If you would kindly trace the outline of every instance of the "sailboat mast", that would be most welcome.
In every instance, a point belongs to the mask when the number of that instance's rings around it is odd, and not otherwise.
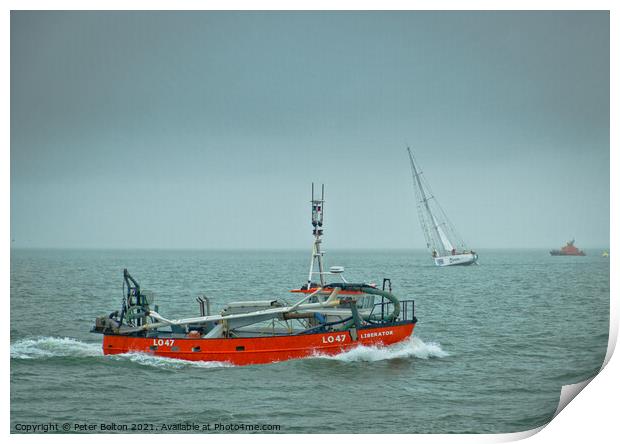
[[[431,239],[433,244],[433,248],[436,248],[435,241],[437,239],[443,244],[441,235],[438,229],[438,224],[433,215],[428,202],[429,199],[426,194],[420,178],[420,173],[417,169],[410,148],[407,147],[412,173],[414,184],[414,188],[417,184],[417,189],[419,190],[421,198],[421,202],[426,210],[429,222],[432,226],[433,234],[435,235],[434,239],[430,237],[425,222],[426,218],[421,215],[421,220],[422,228],[427,236],[427,240]]]
[[[426,195],[420,179],[419,174],[415,165],[411,151],[408,146],[407,149],[409,156],[414,181],[416,182],[420,191],[422,197],[422,201],[424,204],[428,212],[430,213],[430,209],[428,205],[428,200],[426,197]]]

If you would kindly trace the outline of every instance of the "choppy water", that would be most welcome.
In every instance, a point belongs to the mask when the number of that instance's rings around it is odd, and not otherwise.
[[[103,357],[100,336],[88,333],[95,317],[120,308],[123,267],[127,267],[144,289],[155,291],[162,315],[172,317],[198,314],[195,296],[206,293],[218,307],[231,300],[288,296],[286,290],[303,284],[309,259],[308,252],[103,251],[15,250],[11,251],[11,426],[14,433],[18,424],[66,423],[165,424],[186,422],[202,424],[278,424],[284,433],[494,433],[526,430],[547,423],[557,407],[561,387],[595,375],[606,353],[609,319],[609,261],[595,253],[585,257],[552,257],[544,250],[480,251],[480,266],[436,268],[424,252],[387,251],[379,252],[328,252],[328,264],[346,266],[349,281],[376,281],[391,277],[396,295],[415,298],[418,322],[413,340],[387,348],[362,347],[334,357],[318,357],[257,366],[236,367],[219,363],[194,363],[136,354]]]

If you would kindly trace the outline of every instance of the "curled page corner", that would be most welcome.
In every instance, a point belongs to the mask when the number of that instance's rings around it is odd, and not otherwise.
[[[597,376],[595,376],[574,384],[566,385],[562,386],[558,406],[553,416],[550,421],[542,425],[529,430],[518,432],[501,434],[497,435],[497,439],[496,442],[512,442],[522,440],[530,437],[536,434],[546,427],[591,381]]]
[[[519,432],[505,433],[496,435],[497,438],[495,442],[510,442],[519,441],[530,437],[536,434],[546,427],[547,423],[543,425],[539,426],[532,429]]]
[[[594,376],[585,380],[574,384],[566,385],[562,386],[558,406],[553,416],[554,419],[576,396],[597,376]]]
[[[617,341],[618,333],[618,323],[614,315],[614,311],[610,309],[610,320],[608,341],[608,345],[605,357],[601,367],[595,375],[583,381],[573,384],[562,386],[558,405],[554,414],[552,420],[586,387],[589,383],[593,381],[609,362],[614,353]]]
[[[592,377],[574,384],[566,385],[562,386],[558,406],[553,416],[550,421],[538,427],[520,432],[502,434],[498,435],[498,442],[516,441],[528,438],[536,434],[546,427],[590,382],[596,377],[596,375]]]

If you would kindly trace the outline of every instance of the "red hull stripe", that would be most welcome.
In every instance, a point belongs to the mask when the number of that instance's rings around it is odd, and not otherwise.
[[[410,323],[372,328],[365,328],[358,331],[358,341],[353,341],[349,331],[322,333],[292,336],[284,336],[220,339],[160,338],[148,338],[113,335],[105,335],[103,341],[103,351],[105,355],[132,352],[141,352],[164,357],[195,361],[211,361],[228,362],[235,365],[262,364],[305,357],[317,354],[333,355],[353,348],[359,345],[390,345],[401,341],[412,335],[415,324]]]

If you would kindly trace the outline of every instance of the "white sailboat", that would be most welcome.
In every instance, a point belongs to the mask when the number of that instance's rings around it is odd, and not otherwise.
[[[422,171],[416,164],[409,146],[407,149],[409,156],[420,224],[424,233],[428,248],[437,266],[461,265],[468,265],[476,263],[478,256],[473,250],[467,248],[464,242],[457,232],[432,192],[428,184],[422,175]]]

